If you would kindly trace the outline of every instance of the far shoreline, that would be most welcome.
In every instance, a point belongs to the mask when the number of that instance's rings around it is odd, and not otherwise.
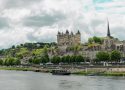
[[[117,67],[119,68],[115,68],[114,67],[115,71],[111,71],[107,70],[108,71],[104,70],[106,71],[100,71],[98,70],[103,68],[86,68],[89,70],[87,71],[84,69],[73,69],[71,72],[72,75],[89,76],[123,76],[124,78],[125,74],[125,71],[119,71],[121,68],[121,70],[125,70],[125,68],[123,68]],[[37,72],[48,73],[52,73],[50,72],[54,69],[43,68],[33,67],[24,67],[10,66],[0,66],[0,70],[7,70],[22,71],[30,71]],[[104,69],[106,69],[105,67]],[[108,69],[110,69],[109,67]]]

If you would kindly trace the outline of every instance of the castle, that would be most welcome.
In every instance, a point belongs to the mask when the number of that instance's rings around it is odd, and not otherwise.
[[[81,34],[78,29],[78,32],[75,34],[74,35],[72,31],[70,34],[68,30],[67,29],[65,34],[60,32],[58,32],[57,39],[58,46],[64,46],[65,45],[66,46],[77,45],[81,43]]]
[[[123,58],[124,56],[125,58],[125,41],[121,41],[116,38],[112,37],[110,31],[109,23],[108,21],[107,28],[107,35],[106,37],[102,37],[103,39],[102,43],[100,44],[93,42],[90,46],[87,42],[87,44],[81,44],[81,34],[79,30],[76,34],[73,34],[73,32],[69,33],[69,32],[67,29],[65,34],[58,32],[57,37],[57,43],[60,50],[61,51],[67,50],[66,49],[67,47],[77,45],[81,45],[82,47],[82,52],[81,50],[79,54],[81,54],[85,57],[91,59],[91,60],[96,58],[96,54],[100,51],[111,52],[113,50],[117,50],[121,52]],[[67,54],[67,52],[63,53],[66,54]],[[71,56],[71,53],[70,54]]]

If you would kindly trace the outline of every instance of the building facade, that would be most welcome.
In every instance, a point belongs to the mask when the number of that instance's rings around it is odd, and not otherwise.
[[[121,41],[116,38],[115,38],[112,36],[111,35],[109,26],[109,22],[108,21],[107,36],[102,38],[104,39],[103,40],[102,44],[96,44],[91,47],[87,47],[87,49],[83,49],[85,50],[82,52],[86,53],[85,56],[86,57],[91,59],[95,59],[96,58],[96,54],[101,51],[110,52],[114,50],[116,50],[120,52],[121,52],[123,58],[124,56],[125,58],[125,41]]]
[[[78,32],[75,34],[74,35],[72,31],[70,34],[68,30],[66,30],[66,33],[64,33],[58,32],[57,38],[57,42],[58,46],[68,46],[77,45],[81,43],[81,35],[78,29]]]

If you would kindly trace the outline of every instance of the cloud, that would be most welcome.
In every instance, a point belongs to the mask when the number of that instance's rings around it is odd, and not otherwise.
[[[0,17],[0,29],[9,27],[9,21],[5,18],[4,17]]]
[[[35,3],[38,3],[44,0],[2,0],[4,4],[5,8],[15,8],[26,7],[31,5]]]
[[[56,26],[51,26],[53,27],[47,27],[41,28],[37,30],[35,30],[29,33],[27,33],[27,37],[29,41],[36,42],[36,41],[39,42],[48,42],[46,43],[51,42],[55,42],[56,38],[57,32],[58,31]]]
[[[13,44],[16,45],[21,43],[30,42],[56,42],[56,35],[58,31],[62,31],[65,32],[67,28],[69,31],[73,31],[75,34],[79,29],[82,35],[82,43],[87,41],[88,38],[96,35],[99,36],[106,36],[107,28],[107,18],[109,19],[111,32],[113,36],[120,38],[121,41],[125,38],[123,34],[124,34],[125,30],[125,11],[124,13],[125,5],[125,0],[1,0],[0,5],[0,11],[1,9],[0,16],[0,38],[1,42],[0,44],[0,48],[7,48],[13,45]]]
[[[45,13],[40,15],[36,15],[24,18],[23,22],[24,20],[24,23],[23,24],[30,27],[37,27],[50,26],[56,23],[58,23],[58,21],[62,21],[61,20],[66,18],[64,14],[59,12],[53,12],[52,14],[50,13]]]

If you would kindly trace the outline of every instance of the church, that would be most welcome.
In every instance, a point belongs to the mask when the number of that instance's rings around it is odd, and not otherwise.
[[[107,35],[108,36],[104,37],[103,38],[102,44],[96,44],[96,43],[90,46],[87,45],[86,47],[84,46],[86,48],[83,49],[84,55],[85,57],[91,59],[91,60],[96,58],[96,54],[100,51],[110,52],[114,50],[120,51],[122,55],[122,57],[125,57],[125,41],[121,41],[116,38],[113,37],[113,35],[112,37],[110,32],[109,21],[108,23],[107,27],[108,25],[107,30]]]

